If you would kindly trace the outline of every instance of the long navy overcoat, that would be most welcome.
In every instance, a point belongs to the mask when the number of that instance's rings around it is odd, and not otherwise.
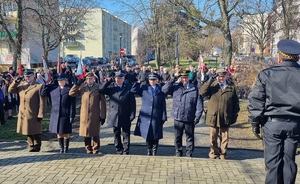
[[[167,119],[166,104],[165,94],[161,91],[159,86],[157,84],[156,89],[154,95],[152,92],[151,86],[149,85],[144,85],[140,86],[139,83],[135,83],[132,88],[131,91],[136,94],[137,94],[142,97],[142,104],[135,129],[134,135],[140,136],[147,140],[158,140],[162,138],[163,138],[163,123],[168,120]]]
[[[76,98],[74,97],[69,96],[70,86],[65,86],[61,91],[60,87],[49,85],[45,85],[42,91],[42,95],[45,96],[51,95],[52,104],[50,120],[49,129],[50,132],[58,134],[68,134],[72,132],[72,125],[70,122],[70,117],[75,117],[76,109]]]

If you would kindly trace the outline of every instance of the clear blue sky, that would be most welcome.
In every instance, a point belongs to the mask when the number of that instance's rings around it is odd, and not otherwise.
[[[99,4],[100,4],[101,8],[104,8],[110,11],[108,12],[113,15],[119,16],[120,19],[124,21],[128,21],[126,22],[131,23],[131,21],[127,18],[129,17],[121,17],[119,13],[118,12],[123,10],[117,5],[116,6],[116,2],[113,0],[98,0]]]

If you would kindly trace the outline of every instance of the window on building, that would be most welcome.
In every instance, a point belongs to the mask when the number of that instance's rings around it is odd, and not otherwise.
[[[75,42],[76,41],[75,38],[71,37],[67,37],[69,38],[66,38],[66,42]]]

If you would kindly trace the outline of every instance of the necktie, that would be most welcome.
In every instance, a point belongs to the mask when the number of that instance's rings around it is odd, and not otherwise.
[[[225,84],[220,84],[220,88],[223,89],[224,85]]]

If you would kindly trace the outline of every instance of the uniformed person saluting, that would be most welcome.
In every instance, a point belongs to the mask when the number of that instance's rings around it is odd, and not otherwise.
[[[27,136],[27,139],[30,152],[39,152],[41,148],[42,119],[43,119],[45,111],[46,102],[45,98],[41,96],[42,90],[42,84],[38,84],[35,80],[34,75],[34,71],[31,69],[26,69],[24,73],[25,81],[22,81],[24,77],[19,77],[15,80],[13,82],[8,88],[8,92],[11,93],[19,94],[20,98],[20,102],[19,109],[17,127],[17,132]]]
[[[136,107],[136,103],[135,99],[134,94],[130,92],[131,87],[124,83],[124,74],[120,72],[115,72],[115,81],[111,78],[100,86],[99,91],[101,93],[109,96],[110,100],[109,101],[108,121],[107,123],[113,127],[114,137],[114,142],[117,154],[129,154],[130,146],[130,131],[131,123],[135,117]],[[123,134],[123,145],[121,139],[121,129]]]
[[[249,122],[252,123],[254,134],[260,139],[260,127],[263,126],[263,137],[265,144],[265,164],[268,171],[266,177],[265,183],[270,184],[291,184],[295,183],[297,171],[297,166],[295,162],[295,157],[297,145],[300,137],[300,82],[300,68],[298,63],[300,51],[300,43],[292,40],[280,40],[277,45],[279,52],[278,64],[274,66],[261,71],[258,75],[256,84],[249,95],[249,104],[248,109],[250,114],[249,117]]]
[[[226,159],[227,149],[228,144],[229,140],[229,136],[228,132],[230,126],[236,122],[239,110],[239,101],[236,89],[233,83],[227,80],[227,72],[223,69],[218,69],[215,75],[210,79],[204,83],[200,89],[200,94],[203,96],[209,96],[210,98],[207,104],[206,124],[210,127],[210,148],[209,157],[212,159],[220,158],[221,159]],[[220,147],[218,144],[218,137],[220,140]]]
[[[72,124],[74,120],[76,112],[76,98],[69,96],[69,92],[72,86],[66,84],[68,80],[68,75],[63,73],[58,75],[57,82],[58,80],[58,85],[53,84],[45,85],[43,88],[42,94],[45,98],[50,95],[52,100],[51,103],[52,106],[51,111],[50,121],[49,128],[49,132],[56,133],[59,142],[60,148],[60,153],[68,153],[70,137],[70,135],[72,132]]]
[[[175,142],[176,156],[181,157],[183,154],[182,141],[183,131],[185,131],[186,137],[186,156],[191,157],[194,149],[194,133],[195,125],[199,123],[203,110],[203,101],[202,97],[198,93],[198,88],[194,84],[189,82],[189,71],[184,71],[186,72],[181,73],[177,83],[173,80],[168,82],[162,87],[162,91],[166,94],[173,95],[173,102],[172,107],[171,116],[174,120],[175,136]]]
[[[80,122],[79,135],[84,137],[85,148],[88,154],[98,154],[100,145],[99,132],[100,134],[100,124],[103,125],[105,121],[106,117],[106,100],[104,96],[98,92],[99,84],[95,82],[94,74],[90,72],[85,74],[85,79],[79,79],[75,85],[70,89],[69,94],[71,96],[80,96],[81,98]],[[92,138],[93,140],[93,144],[91,144]]]

